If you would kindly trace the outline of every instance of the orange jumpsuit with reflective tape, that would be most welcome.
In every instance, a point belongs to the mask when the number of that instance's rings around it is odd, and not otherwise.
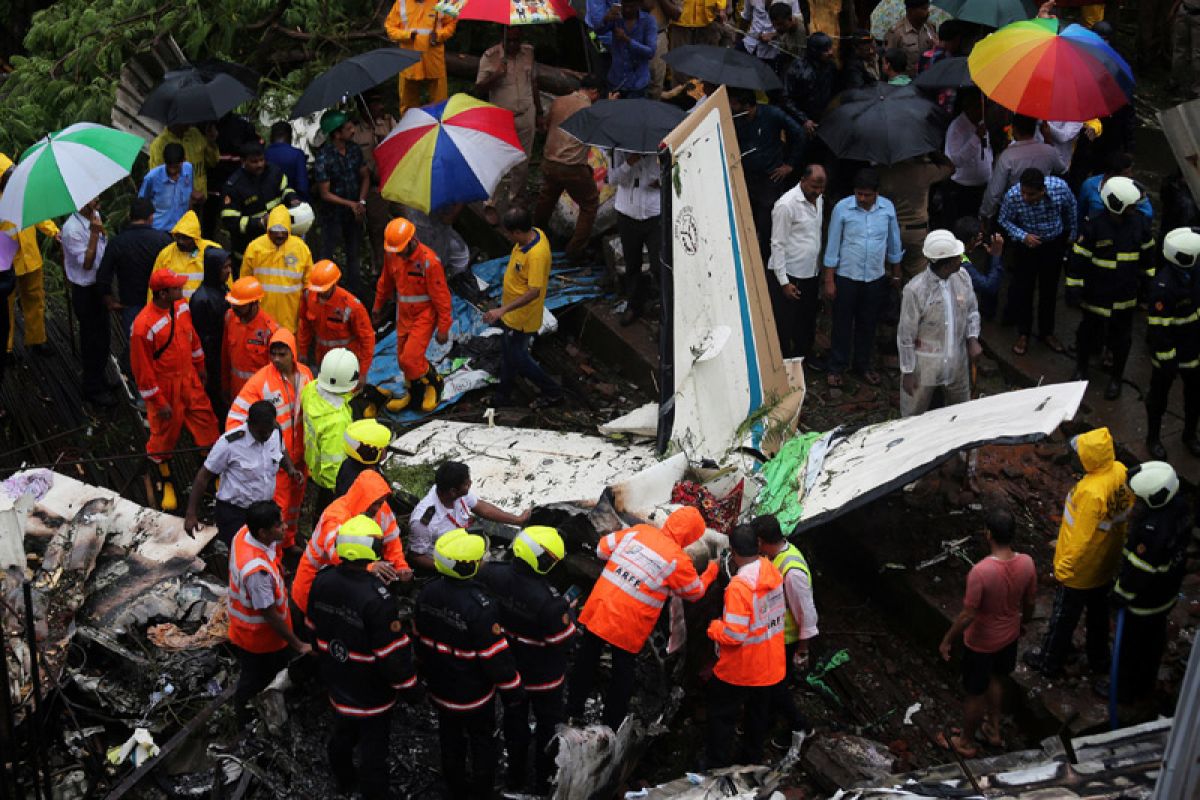
[[[222,364],[222,390],[227,401],[238,396],[247,381],[259,370],[269,363],[269,341],[279,326],[261,307],[257,314],[247,322],[242,322],[232,309],[226,310],[221,358]]]
[[[377,283],[374,311],[379,311],[394,295],[397,306],[396,332],[397,336],[397,358],[406,380],[415,381],[427,373],[429,366],[425,353],[435,330],[448,337],[453,319],[451,299],[441,262],[431,249],[419,243],[413,254],[407,258],[395,253],[385,253],[384,265]]]
[[[282,441],[290,459],[298,470],[305,473],[304,440],[300,392],[313,378],[311,371],[296,359],[294,373],[291,379],[285,378],[273,364],[269,363],[252,376],[232,403],[226,422],[226,431],[246,422],[250,406],[260,400],[267,400],[275,406],[277,423],[281,431]],[[306,480],[293,480],[282,468],[277,474],[274,500],[281,509],[285,526],[284,549],[294,544]],[[296,350],[295,338],[290,330],[281,327],[271,336],[270,343],[283,342],[290,348],[295,360]]]
[[[147,304],[134,320],[129,341],[131,366],[140,394],[146,404],[150,433],[146,447],[152,461],[159,463],[169,460],[170,455],[155,455],[175,449],[182,428],[186,424],[197,446],[211,446],[219,434],[219,428],[200,376],[205,364],[203,349],[192,324],[188,303],[180,299],[168,310],[151,303]],[[164,420],[159,414],[162,408],[170,408],[171,416]]]
[[[315,339],[316,348],[314,364],[319,365],[324,357],[330,350],[340,347],[348,349],[358,358],[360,376],[365,377],[370,367],[375,346],[375,333],[365,306],[350,292],[340,287],[335,287],[329,300],[322,299],[318,293],[306,290],[301,306],[298,337],[298,348],[301,354],[306,356]]]

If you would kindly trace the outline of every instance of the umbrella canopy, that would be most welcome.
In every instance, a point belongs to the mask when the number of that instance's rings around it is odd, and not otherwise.
[[[714,84],[740,88],[769,91],[783,87],[779,78],[762,60],[741,50],[708,45],[687,45],[672,50],[664,56],[664,61],[676,72]]]
[[[374,150],[381,179],[381,194],[387,199],[413,206],[427,212],[454,203],[482,200],[489,197],[504,174],[526,157],[516,133],[512,112],[460,93],[434,105],[408,110],[396,127]]]
[[[441,0],[436,7],[439,12],[458,17],[461,20],[468,20],[492,22],[504,25],[522,25],[556,23],[564,21],[577,15],[568,0]]]
[[[838,157],[887,165],[942,149],[943,140],[942,115],[937,105],[920,94],[911,86],[896,86],[880,83],[873,86],[847,91],[838,97],[836,106],[826,113],[816,132]]]
[[[971,77],[967,57],[963,56],[956,56],[939,60],[922,73],[912,83],[920,89],[931,89],[964,88],[976,85]]]
[[[1103,39],[1080,25],[1072,24],[1059,33],[1056,19],[1033,19],[1008,25],[979,42],[969,57],[970,73],[975,82],[991,100],[1012,111],[1037,118],[1064,121],[1082,121],[1109,115],[1128,103],[1133,95],[1134,81],[1130,67]]]
[[[422,56],[420,52],[393,47],[386,47],[373,50],[342,61],[319,76],[308,86],[292,108],[291,118],[296,119],[336,105],[351,95],[359,94],[395,76],[420,60]]]
[[[0,221],[8,221],[20,230],[48,219],[71,214],[131,172],[132,166],[144,143],[140,137],[93,123],[76,123],[37,142],[22,155],[0,199]]]
[[[994,28],[1000,28],[1014,22],[1031,19],[1037,15],[1037,7],[1033,0],[939,0],[939,7],[954,18]]]
[[[139,111],[139,115],[160,121],[167,125],[199,123],[219,119],[233,109],[256,96],[254,91],[243,84],[227,72],[205,70],[192,66],[167,72],[162,82],[147,95]]]
[[[655,153],[663,138],[685,118],[685,112],[672,104],[646,99],[621,99],[617,100],[601,100],[572,114],[560,126],[562,130],[586,144],[638,153]]]
[[[885,39],[888,33],[905,15],[905,0],[882,0],[872,11],[870,17],[870,31],[873,38],[881,41]],[[939,29],[941,24],[952,17],[937,5],[931,5],[928,22]]]

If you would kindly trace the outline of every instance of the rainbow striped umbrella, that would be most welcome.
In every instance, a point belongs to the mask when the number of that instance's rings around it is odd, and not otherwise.
[[[988,36],[976,45],[968,59],[971,77],[989,99],[1012,111],[1040,119],[1063,121],[1083,121],[1109,115],[1128,103],[1133,95],[1134,81],[1130,67],[1121,56],[1093,32],[1077,24],[1068,25],[1060,34],[1057,20],[1040,18],[1013,23]]]
[[[526,156],[517,136],[512,112],[462,94],[456,94],[447,100],[433,105],[408,110],[394,130],[374,149],[382,183],[381,194],[387,199],[413,206],[427,212],[455,203],[464,203],[489,198],[502,177]]]

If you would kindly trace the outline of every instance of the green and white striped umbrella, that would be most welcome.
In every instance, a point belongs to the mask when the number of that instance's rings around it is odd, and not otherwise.
[[[39,141],[23,153],[0,199],[0,221],[9,221],[19,230],[51,218],[69,215],[129,174],[144,142],[140,137],[98,124],[84,122],[72,125]]]

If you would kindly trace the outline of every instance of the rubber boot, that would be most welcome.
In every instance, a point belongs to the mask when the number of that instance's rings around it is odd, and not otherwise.
[[[421,405],[421,410],[426,413],[430,413],[436,409],[440,401],[443,385],[443,381],[432,364],[424,377],[420,380],[424,385],[423,395]]]
[[[389,400],[386,405],[387,410],[393,413],[397,413],[405,409],[410,405],[413,395],[415,382],[411,381],[406,382],[406,391],[403,396]]]
[[[1148,419],[1148,424],[1146,444],[1147,449],[1152,459],[1165,461],[1168,457],[1167,450],[1161,442],[1161,424],[1162,420],[1161,416],[1155,417],[1151,414]]]
[[[161,497],[160,506],[161,510],[167,512],[171,512],[176,510],[178,506],[175,490],[171,476],[170,468],[168,463],[164,462],[158,464],[159,479],[156,487]]]

